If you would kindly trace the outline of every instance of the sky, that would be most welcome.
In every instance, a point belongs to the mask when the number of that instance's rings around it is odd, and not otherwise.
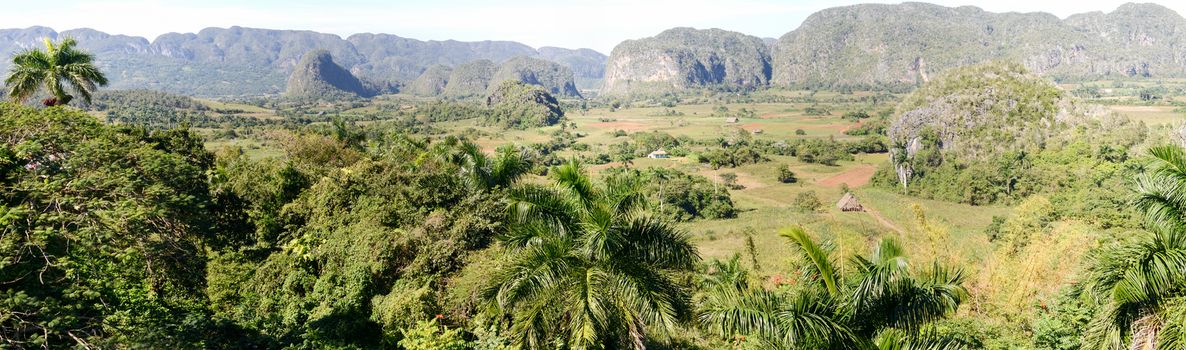
[[[762,37],[777,38],[799,26],[811,13],[825,8],[862,3],[897,3],[901,1],[852,0],[475,0],[382,1],[378,0],[211,0],[189,1],[147,0],[56,0],[51,7],[39,1],[0,0],[0,28],[22,28],[39,25],[61,30],[88,27],[109,33],[142,36],[151,40],[161,34],[172,32],[195,32],[203,28],[238,26],[277,29],[303,29],[336,34],[345,37],[355,33],[385,33],[423,40],[513,40],[535,47],[552,46],[571,48],[591,48],[607,54],[622,40],[648,37],[671,27],[722,28]],[[972,5],[994,12],[1048,12],[1063,18],[1072,14],[1093,11],[1110,12],[1126,1],[1100,0],[928,0],[933,3],[948,6]],[[1161,0],[1160,4],[1186,14],[1186,0]]]

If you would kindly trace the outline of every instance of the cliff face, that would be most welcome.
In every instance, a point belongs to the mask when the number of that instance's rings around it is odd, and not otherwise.
[[[766,45],[760,38],[718,29],[698,30],[690,28],[674,28],[653,37],[626,41],[616,46],[608,59],[602,93],[612,94],[650,93],[699,87],[715,86],[730,89],[752,89],[766,86],[771,75],[770,56]]]
[[[1072,16],[1064,20],[1045,13],[992,13],[973,7],[952,8],[922,3],[905,3],[898,5],[867,4],[827,9],[811,15],[799,28],[781,37],[773,47],[773,84],[820,86],[843,85],[915,85],[926,77],[953,67],[996,60],[1020,62],[1033,72],[1058,78],[1075,79],[1128,76],[1186,76],[1186,21],[1171,10],[1153,4],[1127,4],[1108,14],[1098,12]]]

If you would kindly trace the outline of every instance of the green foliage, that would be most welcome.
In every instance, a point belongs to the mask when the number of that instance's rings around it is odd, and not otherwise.
[[[405,337],[397,343],[404,349],[409,350],[464,350],[469,349],[468,343],[462,338],[460,329],[452,329],[438,324],[437,319],[430,321],[419,321],[413,328],[404,330]]]
[[[607,175],[608,181],[617,182],[628,182],[642,184],[642,191],[647,194],[651,201],[659,204],[658,212],[675,221],[690,221],[696,219],[712,219],[731,218],[736,216],[736,210],[728,191],[715,185],[709,179],[702,176],[689,174],[674,169],[662,168],[646,168],[642,170],[621,168],[612,168]]]
[[[3,84],[9,88],[7,95],[15,101],[23,102],[42,89],[52,97],[42,102],[47,106],[67,105],[74,97],[68,91],[81,96],[84,102],[90,103],[97,86],[107,85],[108,81],[106,77],[93,62],[95,56],[76,48],[78,42],[71,38],[65,38],[56,43],[47,38],[44,39],[45,50],[29,49],[18,53],[12,56],[12,67]]]
[[[813,191],[805,191],[797,194],[794,199],[794,206],[799,209],[806,212],[816,212],[823,208],[823,204],[820,200],[817,194]]]
[[[803,288],[795,290],[771,290],[749,287],[748,283],[735,281],[744,278],[745,274],[731,274],[739,277],[729,280],[709,280],[698,314],[702,324],[710,334],[722,338],[739,335],[758,338],[764,348],[877,348],[887,349],[932,348],[956,349],[965,347],[968,341],[933,330],[935,323],[954,313],[967,296],[961,271],[942,267],[937,262],[929,269],[911,269],[901,247],[893,240],[882,240],[869,256],[856,256],[851,261],[851,275],[843,275],[832,255],[812,239],[802,229],[794,228],[783,232],[784,237],[790,239],[803,266]]]
[[[522,129],[549,126],[561,122],[564,117],[564,112],[555,98],[542,88],[516,81],[506,81],[497,86],[487,99],[487,106],[492,109],[483,122],[489,125],[496,125],[506,128],[513,128]]]
[[[1100,311],[1087,302],[1072,289],[1068,289],[1059,295],[1052,305],[1042,305],[1042,310],[1039,311],[1039,317],[1033,324],[1033,342],[1035,346],[1042,349],[1061,350],[1074,350],[1083,348],[1082,339],[1082,331],[1086,329],[1093,314]]]
[[[1096,255],[1090,265],[1083,285],[1085,293],[1100,301],[1100,310],[1096,312],[1085,331],[1084,346],[1103,349],[1153,348],[1175,348],[1186,344],[1186,337],[1180,324],[1166,323],[1162,320],[1178,318],[1186,288],[1186,221],[1186,212],[1181,205],[1183,180],[1186,176],[1186,151],[1177,146],[1162,146],[1151,149],[1154,162],[1148,170],[1136,178],[1136,198],[1134,203],[1145,215],[1147,228],[1151,230],[1111,244]]]
[[[778,171],[777,180],[782,183],[793,183],[798,182],[796,175],[786,164],[779,166]]]
[[[16,347],[113,346],[117,344],[144,344],[151,347],[195,346],[217,330],[203,309],[204,263],[202,246],[226,241],[235,227],[207,188],[205,172],[214,164],[195,136],[185,131],[152,133],[102,126],[88,115],[59,106],[38,110],[0,103],[0,167],[0,279],[0,344]]]
[[[673,279],[676,274],[691,271],[700,258],[687,236],[664,220],[647,214],[644,208],[651,208],[634,183],[620,181],[594,183],[575,160],[549,171],[551,185],[524,185],[511,191],[510,224],[501,244],[511,250],[510,261],[493,273],[484,297],[499,315],[511,321],[510,330],[517,344],[533,349],[557,347],[559,343],[576,348],[599,347],[640,348],[644,339],[673,333],[691,314],[690,301],[686,290]]]

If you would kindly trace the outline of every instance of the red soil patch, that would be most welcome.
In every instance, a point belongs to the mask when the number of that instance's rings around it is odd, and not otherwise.
[[[836,175],[817,181],[817,184],[826,187],[838,187],[842,183],[846,184],[851,188],[856,188],[868,184],[877,169],[875,165],[862,164],[854,168]]]
[[[859,127],[863,125],[863,120],[858,120],[857,122],[844,127],[839,132],[844,133],[848,131]]]
[[[589,124],[591,126],[597,128],[601,128],[613,130],[621,130],[629,132],[638,131],[643,130],[649,128],[646,124],[635,122],[620,122],[601,122]]]

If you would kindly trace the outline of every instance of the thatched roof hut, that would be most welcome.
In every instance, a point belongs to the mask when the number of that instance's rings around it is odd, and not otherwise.
[[[658,150],[652,152],[648,154],[648,158],[656,159],[667,158],[669,157],[669,153],[662,149],[658,149]]]
[[[849,192],[844,195],[837,203],[837,208],[841,210],[846,212],[853,211],[863,211],[863,207],[859,202],[857,198],[853,193]]]

